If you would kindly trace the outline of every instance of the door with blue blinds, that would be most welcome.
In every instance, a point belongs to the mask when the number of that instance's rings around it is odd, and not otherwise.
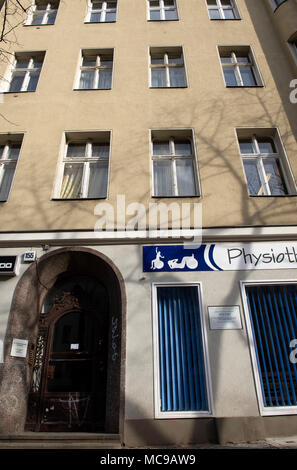
[[[264,285],[250,285],[245,287],[246,291],[254,348],[259,376],[260,390],[264,411],[269,415],[269,410],[273,412],[284,412],[291,407],[297,407],[297,365],[291,358],[292,347],[290,345],[292,341],[297,338],[297,284],[286,284]]]
[[[201,315],[199,303],[198,286],[178,286],[157,286],[157,295],[158,349],[159,373],[159,382],[160,412],[209,412],[209,405],[203,341],[203,332],[201,324]]]

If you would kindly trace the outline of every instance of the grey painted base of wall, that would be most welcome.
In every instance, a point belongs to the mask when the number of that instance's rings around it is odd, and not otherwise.
[[[123,443],[129,447],[146,446],[160,446],[167,445],[172,446],[179,444],[203,443],[208,442],[216,443],[217,439],[215,421],[213,418],[202,418],[200,419],[188,419],[168,420],[164,419],[160,420],[126,420],[124,426],[124,430]]]
[[[182,420],[126,420],[124,426],[124,435],[122,439],[123,443],[129,447],[175,445],[183,445],[213,443],[221,444],[259,441],[271,437],[284,437],[296,435],[297,425],[297,416],[286,416],[264,417],[257,417],[223,418],[206,418]]]
[[[245,442],[253,442],[267,438],[274,437],[284,437],[296,435],[297,431],[297,418],[296,414],[291,416],[250,417],[240,418],[220,418],[216,419],[216,426],[218,439],[218,443],[223,444],[232,442],[236,443]]]

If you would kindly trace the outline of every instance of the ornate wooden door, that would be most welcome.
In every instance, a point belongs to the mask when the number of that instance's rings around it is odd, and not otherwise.
[[[92,296],[81,288],[69,292],[63,291],[60,298],[55,299],[49,312],[41,314],[36,349],[35,361],[33,366],[31,390],[29,396],[27,423],[27,429],[41,431],[69,432],[74,431],[104,431],[106,392],[107,338],[107,320],[106,299],[101,299],[104,292],[101,288],[101,296]]]

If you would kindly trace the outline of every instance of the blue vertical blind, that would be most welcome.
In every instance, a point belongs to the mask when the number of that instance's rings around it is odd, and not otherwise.
[[[290,346],[291,341],[297,338],[297,284],[287,284],[285,285],[272,285],[250,286],[246,286],[247,297],[259,371],[262,395],[265,407],[272,407],[293,406],[297,405],[297,364],[290,360],[290,354],[292,350]]]
[[[193,286],[157,287],[158,309],[159,343],[159,348],[161,411],[208,411],[208,406],[203,348],[198,295],[197,287]]]

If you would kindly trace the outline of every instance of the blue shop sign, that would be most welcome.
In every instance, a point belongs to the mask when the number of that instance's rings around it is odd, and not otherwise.
[[[201,244],[200,246],[182,245],[163,245],[143,246],[143,271],[146,272],[211,271],[269,269],[297,269],[297,241],[290,242],[264,242],[240,243],[236,244],[232,243]]]

